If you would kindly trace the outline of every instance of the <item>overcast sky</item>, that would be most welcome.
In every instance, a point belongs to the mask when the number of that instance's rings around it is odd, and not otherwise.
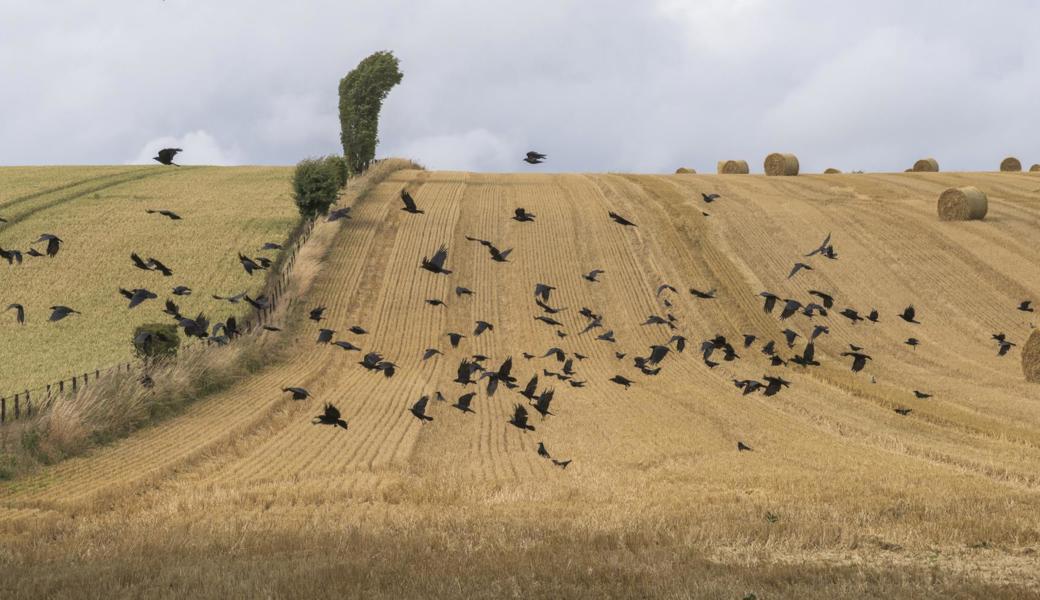
[[[407,156],[436,169],[669,172],[682,165],[709,172],[720,158],[745,158],[757,172],[770,151],[796,152],[806,173],[832,166],[848,170],[901,170],[922,156],[935,156],[944,170],[993,170],[1004,155],[1016,155],[1027,165],[1040,161],[1040,2],[915,1],[832,2],[801,0],[519,0],[0,0],[0,165],[148,162],[162,146],[181,146],[183,164],[291,164],[306,156],[339,152],[337,81],[371,51],[387,49],[399,56],[404,78],[383,107],[378,155]],[[550,154],[546,165],[531,168],[519,160],[529,148]]]

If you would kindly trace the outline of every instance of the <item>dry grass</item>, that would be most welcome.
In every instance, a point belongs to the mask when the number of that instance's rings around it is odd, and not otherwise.
[[[986,194],[974,186],[966,186],[955,188],[949,188],[940,195],[937,202],[937,210],[940,220],[949,221],[982,220],[986,215],[988,210],[988,200]]]
[[[908,169],[909,172],[939,172],[939,165],[936,159],[932,158],[925,158],[916,161],[911,169]]]
[[[799,172],[799,162],[797,158],[794,154],[786,153],[771,153],[766,158],[764,162],[764,171],[767,176],[796,176]]]
[[[717,164],[717,174],[749,174],[749,167],[747,162],[743,160],[720,160]]]
[[[999,168],[1001,172],[1020,172],[1022,169],[1022,165],[1018,158],[1012,157],[1006,157],[1001,162]]]
[[[328,249],[307,254],[310,288],[301,290],[282,342],[288,358],[144,431],[0,487],[0,562],[7,566],[0,596],[292,597],[567,597],[764,598],[1037,597],[1040,505],[1040,390],[1023,382],[1017,356],[995,357],[990,330],[1022,341],[1026,319],[1013,308],[1023,298],[1040,296],[1034,272],[1040,249],[1030,242],[1039,213],[1027,179],[990,174],[829,176],[784,179],[651,176],[440,173],[405,170],[393,172],[354,205],[353,219],[313,233]],[[669,295],[680,330],[693,344],[719,333],[779,340],[780,323],[764,314],[756,294],[763,289],[798,298],[809,285],[835,292],[840,306],[877,306],[883,322],[873,327],[829,318],[831,333],[817,341],[818,370],[773,370],[756,348],[710,371],[690,349],[626,391],[606,381],[633,369],[613,352],[640,353],[672,333],[637,324],[664,309],[654,290],[664,284],[718,288],[719,302]],[[452,382],[458,358],[482,352],[496,365],[511,354],[519,379],[556,367],[552,359],[521,360],[519,351],[540,353],[552,345],[589,356],[575,366],[586,388],[558,385],[553,417],[532,419],[537,431],[523,433],[506,425],[515,395],[479,393],[469,416],[432,402],[433,422],[421,425],[404,410],[418,395],[441,391],[451,400],[465,389]],[[945,188],[966,183],[1002,191],[1002,217],[960,228],[935,223],[935,198]],[[617,333],[617,346],[579,335],[575,309],[561,313],[566,340],[534,320],[530,294],[535,280],[557,285],[552,304],[600,311]],[[314,345],[315,326],[300,313],[319,304],[329,307],[323,325],[341,332],[356,324],[370,330],[367,336],[339,335],[399,363],[398,375],[389,380],[357,367],[358,354]],[[817,262],[804,280],[786,280],[790,257],[801,255],[830,230],[842,260]],[[779,371],[794,383],[773,398],[739,396],[730,380]],[[451,277],[419,274],[418,259],[448,242]],[[336,402],[351,425],[348,432],[310,425],[325,400]],[[445,331],[471,331],[474,318],[490,319],[497,328],[452,350],[444,342]],[[852,374],[838,355],[852,342],[869,348],[875,359],[864,373]],[[515,248],[508,264],[493,263],[465,234],[483,236]],[[690,197],[724,186],[726,203],[705,220]],[[588,217],[606,209],[640,215],[638,231]],[[419,217],[399,211],[398,193],[406,184],[427,214]],[[293,403],[278,391],[284,385],[304,385],[316,400]],[[575,459],[565,472],[535,454],[539,440],[557,457]],[[923,324],[908,326],[894,317],[912,301]],[[517,223],[508,218],[516,205],[539,215],[536,223]],[[606,269],[599,284],[586,284],[577,274],[594,266]],[[421,350],[432,345],[449,355],[421,362]],[[470,299],[453,296],[460,283],[477,291]],[[923,341],[915,352],[901,343],[911,333]],[[797,315],[787,325],[804,331],[812,323]],[[422,304],[429,297],[445,298],[447,310]],[[913,388],[936,394],[928,401],[914,399]],[[899,405],[914,409],[906,418],[892,412]],[[738,438],[756,450],[737,453]]]

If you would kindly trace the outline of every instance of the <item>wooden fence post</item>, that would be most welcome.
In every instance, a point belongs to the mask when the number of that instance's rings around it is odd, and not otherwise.
[[[25,390],[24,393],[26,409],[26,415],[31,417],[32,411],[32,406],[30,394],[29,390]]]
[[[6,398],[0,397],[0,424],[5,423],[6,419]]]
[[[16,420],[20,418],[20,412],[19,395],[15,393],[14,398],[14,419]]]
[[[74,394],[77,390],[77,377],[73,376],[71,379],[72,392],[73,390]]]

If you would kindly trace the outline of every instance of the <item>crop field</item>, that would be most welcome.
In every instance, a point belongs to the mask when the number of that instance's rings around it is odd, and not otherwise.
[[[315,273],[279,342],[290,356],[154,427],[25,478],[0,483],[0,597],[231,597],[746,598],[1040,598],[1040,386],[1024,383],[1017,347],[998,357],[992,333],[1023,343],[1038,317],[1015,309],[1024,298],[1040,301],[1040,176],[1026,173],[948,173],[805,175],[799,177],[485,174],[402,170],[354,202],[351,219],[319,224],[302,255]],[[1,268],[3,303],[15,292],[34,308],[65,303],[86,313],[57,324],[2,325],[0,384],[37,369],[59,377],[67,366],[126,358],[131,322],[159,317],[159,301],[127,313],[116,287],[179,284],[235,294],[259,282],[244,275],[234,253],[283,237],[293,220],[282,169],[100,169],[39,171],[63,191],[45,192],[28,174],[5,170],[0,216],[18,216],[36,201],[56,204],[0,229],[0,245],[27,243],[46,230],[68,239],[61,255]],[[948,186],[975,185],[990,195],[985,221],[939,222],[935,199]],[[476,353],[492,371],[511,356],[517,390],[454,383],[459,361]],[[836,303],[828,316],[780,318],[763,310],[763,290],[808,303],[810,290],[827,291]],[[548,417],[529,409],[531,431],[509,425],[524,385],[533,374],[556,392]],[[761,349],[768,340],[788,359],[820,323],[830,330],[815,341],[815,367],[773,366]],[[673,343],[657,375],[642,374],[632,361],[677,334],[688,340],[681,354]],[[741,358],[709,367],[702,358],[701,342],[724,334]],[[791,383],[776,395],[742,394],[733,381],[779,375]],[[132,249],[165,260],[179,276],[135,272],[127,257]],[[325,401],[340,407],[349,429],[312,425]],[[364,349],[357,353],[314,342],[320,326]],[[370,351],[398,365],[392,378],[357,364]],[[441,244],[448,248],[447,276],[418,268]],[[138,174],[142,177],[57,203],[78,187]],[[543,354],[554,346],[574,358],[572,380],[557,380],[563,364]],[[533,301],[537,282],[555,286],[546,304],[564,310],[549,315]],[[430,400],[425,423],[407,411],[420,396],[439,393],[448,401]],[[837,314],[844,307],[879,312],[879,323],[855,322]],[[182,210],[186,220],[173,223],[143,212],[147,206]],[[850,372],[850,343],[874,357],[862,371]],[[838,259],[804,256],[829,234]],[[513,251],[503,263],[467,235]],[[584,333],[583,306],[602,316],[603,326]],[[399,211],[402,188],[414,197],[423,215]],[[476,392],[470,414],[450,406],[463,392]],[[197,293],[186,312],[221,309]],[[304,386],[314,397],[294,402],[281,389]],[[540,441],[555,459],[571,461],[565,469],[536,453]],[[511,220],[517,206],[537,215],[532,223]],[[916,306],[918,325],[897,317],[909,303]],[[650,315],[670,315],[673,325],[644,325]],[[320,325],[306,319],[306,310],[326,307]],[[791,350],[783,340],[786,327],[802,336]],[[610,210],[637,224],[626,228],[607,217]],[[715,290],[714,299],[697,298],[688,289]],[[813,266],[789,278],[796,260]],[[633,381],[627,388],[609,381],[619,374]],[[477,337],[477,319],[495,326]],[[466,336],[452,349],[448,332]],[[597,339],[609,328],[617,342]],[[602,269],[595,283],[581,275]]]
[[[233,295],[247,290],[255,295],[263,282],[263,274],[248,276],[238,262],[237,253],[274,258],[275,252],[259,250],[264,242],[283,242],[298,218],[289,194],[289,168],[165,168],[154,167],[33,167],[0,169],[0,219],[0,248],[23,252],[21,265],[0,261],[0,310],[15,302],[25,307],[26,325],[17,325],[14,311],[0,313],[0,395],[8,395],[102,367],[126,362],[132,357],[131,333],[139,323],[170,320],[161,312],[165,298],[174,298],[186,316],[202,312],[221,320],[233,314],[241,316],[249,306],[214,300],[211,295]],[[24,253],[32,246],[42,252],[47,244],[31,244],[43,233],[55,234],[64,241],[56,257],[31,257]],[[171,277],[134,268],[129,254],[138,253],[145,261],[152,256],[174,271]],[[159,296],[130,310],[118,289],[147,288]],[[52,305],[66,305],[83,313],[52,324],[48,319]],[[145,209],[168,209],[182,217],[181,221],[146,213]],[[191,296],[171,296],[174,286],[186,286],[194,290]]]

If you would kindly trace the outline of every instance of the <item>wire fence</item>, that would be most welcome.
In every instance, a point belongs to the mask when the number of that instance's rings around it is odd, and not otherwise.
[[[52,401],[68,393],[75,393],[107,374],[129,373],[138,365],[134,362],[126,362],[90,370],[48,384],[0,395],[0,425],[30,417],[42,407],[49,405]],[[266,298],[266,303],[243,320],[239,330],[242,334],[252,334],[259,328],[269,323],[287,290],[292,272],[301,247],[306,243],[314,228],[317,219],[311,218],[304,221],[279,267],[277,275],[268,278],[260,295]],[[214,342],[197,338],[189,338],[188,344],[181,344],[190,347]]]

